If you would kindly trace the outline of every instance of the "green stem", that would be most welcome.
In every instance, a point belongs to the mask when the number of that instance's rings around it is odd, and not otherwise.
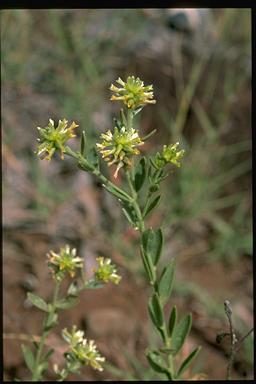
[[[127,201],[131,202],[132,198],[124,191],[118,187],[105,177],[100,171],[100,170],[94,167],[83,157],[82,157],[80,153],[75,152],[70,149],[70,147],[65,147],[65,153],[70,156],[74,158],[82,165],[89,169],[91,173],[98,177],[106,188],[110,187],[116,191],[121,195],[126,198]]]
[[[132,110],[128,109],[127,112],[127,130],[130,130],[132,127],[133,118],[133,114]]]
[[[128,169],[127,171],[126,169],[126,175],[127,179],[133,199],[132,203],[135,211],[136,212],[139,225],[140,235],[141,233],[141,236],[145,229],[145,226],[143,216],[140,209],[137,198],[138,198],[137,193],[134,188],[131,178],[131,174]],[[164,322],[162,329],[161,335],[165,346],[165,348],[169,349],[170,347],[170,337],[169,339],[166,323]],[[168,379],[173,380],[174,373],[173,358],[171,354],[169,354],[168,357],[168,368],[169,374],[167,374],[168,378]],[[153,287],[155,293],[159,294],[157,284],[155,283],[154,282]],[[162,309],[163,318],[164,318],[163,307]]]
[[[137,193],[134,188],[131,178],[131,174],[129,170],[127,168],[125,172],[131,193],[133,200],[132,199],[132,204],[136,213],[138,221],[140,233],[142,234],[145,229],[145,226],[142,213],[138,203],[137,197]]]
[[[38,375],[38,368],[41,363],[41,357],[46,338],[50,332],[50,330],[45,330],[45,326],[48,322],[49,318],[55,313],[57,300],[58,300],[58,296],[60,287],[60,283],[61,282],[57,281],[54,290],[52,304],[51,309],[47,314],[45,317],[44,322],[44,328],[43,332],[37,351],[34,368],[33,370],[32,381],[38,381],[38,379],[40,375]]]

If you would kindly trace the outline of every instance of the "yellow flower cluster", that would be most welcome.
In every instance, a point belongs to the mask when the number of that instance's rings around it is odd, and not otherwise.
[[[102,142],[96,144],[103,158],[107,161],[109,166],[113,164],[117,164],[117,167],[114,176],[116,178],[118,174],[120,168],[124,166],[131,166],[131,158],[133,155],[137,155],[141,152],[136,148],[144,144],[141,140],[136,130],[132,128],[128,130],[124,127],[119,130],[116,126],[113,133],[109,130],[105,133],[101,134]]]
[[[70,333],[65,328],[62,332],[63,338],[69,343],[70,349],[69,355],[71,355],[72,359],[76,361],[82,365],[89,365],[93,368],[102,372],[103,368],[101,364],[105,361],[105,358],[100,355],[95,344],[94,340],[88,340],[84,338],[84,331],[78,330],[74,325]]]
[[[112,84],[111,83],[110,90],[115,93],[113,94],[110,100],[115,101],[122,101],[126,105],[128,109],[135,109],[139,107],[143,106],[147,104],[154,104],[157,102],[152,98],[154,97],[153,92],[153,85],[144,86],[144,82],[137,77],[136,79],[134,76],[129,76],[125,82],[119,77],[116,81],[117,84],[121,85],[121,87],[118,87]]]
[[[98,269],[94,270],[95,274],[95,279],[101,282],[107,283],[108,282],[114,282],[112,283],[117,284],[120,282],[121,278],[122,277],[117,274],[117,270],[115,266],[116,265],[111,264],[111,259],[102,257],[99,257],[96,259],[99,265]]]
[[[71,138],[76,137],[73,130],[79,126],[74,122],[68,127],[68,121],[65,119],[59,120],[57,128],[55,128],[53,119],[49,119],[49,124],[45,128],[37,127],[40,137],[36,140],[39,142],[37,150],[35,153],[42,159],[51,160],[52,156],[53,156],[54,152],[59,150],[61,154],[61,159],[65,158],[64,157],[65,147],[65,143]]]
[[[176,142],[178,143],[168,145],[164,145],[161,153],[158,152],[155,157],[154,162],[157,168],[163,168],[167,163],[171,163],[178,167],[180,167],[180,161],[183,157],[185,152],[184,150],[178,150],[179,142]]]
[[[69,245],[64,246],[66,247],[61,248],[59,253],[55,253],[52,249],[47,255],[48,259],[48,265],[52,272],[55,278],[59,281],[61,281],[67,273],[72,277],[75,277],[76,269],[83,268],[83,262],[81,258],[76,255],[76,249],[74,248],[71,250]]]

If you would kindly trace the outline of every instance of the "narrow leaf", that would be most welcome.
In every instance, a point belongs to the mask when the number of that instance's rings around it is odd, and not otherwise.
[[[29,350],[31,349],[23,344],[21,346],[23,355],[27,366],[32,373],[33,371],[35,361],[33,353],[31,350]]]
[[[48,312],[48,306],[46,302],[40,297],[30,292],[28,292],[27,295],[28,298],[31,303],[38,308],[46,312]]]
[[[169,336],[172,337],[173,332],[175,328],[177,320],[177,309],[175,305],[172,309],[169,320],[168,326]]]
[[[190,331],[192,323],[192,318],[191,314],[189,314],[184,317],[177,325],[174,329],[174,331],[172,337],[172,347],[174,350],[174,355],[176,355],[182,347],[188,334]]]
[[[142,157],[136,166],[135,170],[134,183],[135,190],[138,192],[141,188],[145,180],[146,174],[146,161],[145,157]]]
[[[163,314],[160,302],[158,297],[157,294],[153,294],[149,301],[148,308],[152,321],[158,329],[161,328],[162,328],[164,321]]]
[[[136,226],[137,220],[137,216],[135,212],[133,207],[128,203],[126,202],[122,202],[122,206],[123,206],[122,210],[128,220],[133,227]]]
[[[68,309],[73,307],[78,304],[79,300],[77,297],[72,297],[72,296],[65,299],[60,300],[56,303],[56,307],[60,309]]]
[[[48,360],[50,356],[54,353],[54,348],[53,350],[52,348],[48,350],[45,354],[43,358],[43,360]]]
[[[80,152],[83,157],[85,156],[85,146],[86,140],[85,131],[82,131],[81,142]]]
[[[127,120],[125,115],[123,109],[121,109],[120,114],[120,120],[122,124],[122,126],[127,126]]]
[[[130,215],[125,208],[122,208],[122,210],[124,214],[128,221],[131,225],[133,228],[136,224],[132,221],[132,219]]]
[[[195,357],[197,356],[201,349],[201,347],[199,346],[191,352],[187,358],[183,361],[179,369],[177,374],[177,378],[179,378],[188,368],[192,362]]]
[[[159,204],[161,196],[159,195],[153,199],[147,208],[144,214],[143,213],[143,218],[144,218]]]
[[[149,351],[146,355],[148,361],[153,370],[160,373],[166,373],[167,371],[166,363],[165,362],[163,358],[156,352],[158,351]]]
[[[130,202],[130,198],[124,193],[120,190],[118,190],[110,185],[103,185],[103,188],[104,186],[106,190],[116,197],[122,201]]]
[[[148,257],[151,259],[153,264],[156,265],[158,262],[161,254],[163,243],[163,238],[161,229],[153,230],[154,229],[149,229],[145,231],[144,230],[142,237],[142,242],[143,248]]]
[[[172,260],[170,264],[164,268],[163,272],[160,278],[159,285],[159,292],[162,303],[166,303],[170,296],[172,291],[174,279],[174,260]]]
[[[154,284],[156,278],[155,269],[155,268],[150,258],[150,257],[147,256],[142,246],[141,245],[140,251],[141,249],[141,255],[144,268],[146,270],[150,283]]]
[[[87,152],[87,156],[88,162],[94,166],[94,168],[99,169],[99,159],[98,154],[95,148],[96,147],[94,147],[90,148]]]

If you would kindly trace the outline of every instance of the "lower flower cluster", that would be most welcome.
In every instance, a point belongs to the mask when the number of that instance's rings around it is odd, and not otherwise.
[[[84,331],[78,329],[74,324],[70,332],[66,328],[62,331],[62,335],[64,339],[69,345],[69,349],[64,355],[66,361],[65,368],[59,369],[58,365],[54,364],[53,368],[55,372],[59,377],[59,381],[63,381],[67,378],[70,373],[74,373],[78,374],[81,367],[90,365],[95,370],[103,371],[102,363],[105,361],[105,357],[101,356],[94,341],[84,338]]]

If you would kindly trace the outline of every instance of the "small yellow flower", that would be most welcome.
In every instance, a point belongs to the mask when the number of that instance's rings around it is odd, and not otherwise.
[[[129,76],[125,82],[119,77],[115,82],[122,86],[118,88],[118,87],[112,84],[111,83],[110,90],[115,93],[112,95],[110,100],[115,101],[122,101],[126,105],[128,109],[135,109],[139,107],[143,106],[147,104],[154,104],[157,102],[152,98],[154,97],[153,92],[153,85],[144,86],[144,82],[137,77],[136,79],[134,76]]]
[[[130,167],[131,163],[131,157],[134,155],[138,155],[140,152],[136,147],[140,146],[144,144],[141,140],[136,130],[132,128],[128,130],[124,127],[119,130],[116,126],[113,133],[109,130],[105,133],[101,134],[101,138],[104,140],[100,143],[96,143],[96,145],[102,155],[103,159],[108,162],[108,165],[117,164],[117,168],[114,177],[116,178],[118,174],[119,169],[125,165]]]
[[[180,150],[178,151],[179,142],[177,142],[177,143],[169,145],[164,145],[163,148],[162,153],[157,153],[154,160],[154,164],[155,164],[157,168],[163,168],[167,163],[171,163],[178,167],[180,167],[180,161],[183,157],[185,152],[184,150]]]
[[[109,282],[113,282],[115,284],[119,284],[121,278],[122,277],[117,274],[117,270],[115,265],[111,264],[111,259],[102,257],[99,257],[96,259],[99,265],[97,269],[98,270],[94,270],[95,274],[95,278],[97,281],[101,281],[105,283]]]
[[[71,250],[69,245],[64,246],[66,247],[61,248],[59,254],[51,250],[47,255],[48,259],[48,265],[52,272],[55,278],[60,282],[63,278],[67,272],[71,277],[75,277],[76,269],[83,268],[83,262],[81,258],[76,255],[76,249],[74,248]]]
[[[70,333],[65,328],[62,332],[63,338],[69,343],[70,349],[69,355],[71,355],[73,361],[77,361],[81,365],[89,365],[93,368],[100,371],[104,370],[101,364],[105,361],[105,358],[100,355],[95,344],[94,340],[88,340],[83,338],[84,332],[76,329],[78,328],[74,325]]]
[[[54,125],[54,121],[50,118],[48,125],[44,128],[37,127],[40,137],[36,140],[39,142],[37,150],[35,153],[42,159],[51,160],[52,156],[53,156],[54,152],[59,150],[61,154],[61,159],[65,158],[64,157],[65,147],[65,143],[71,138],[76,137],[73,130],[79,126],[74,122],[67,128],[69,122],[65,119],[59,120],[58,125],[55,129]]]

